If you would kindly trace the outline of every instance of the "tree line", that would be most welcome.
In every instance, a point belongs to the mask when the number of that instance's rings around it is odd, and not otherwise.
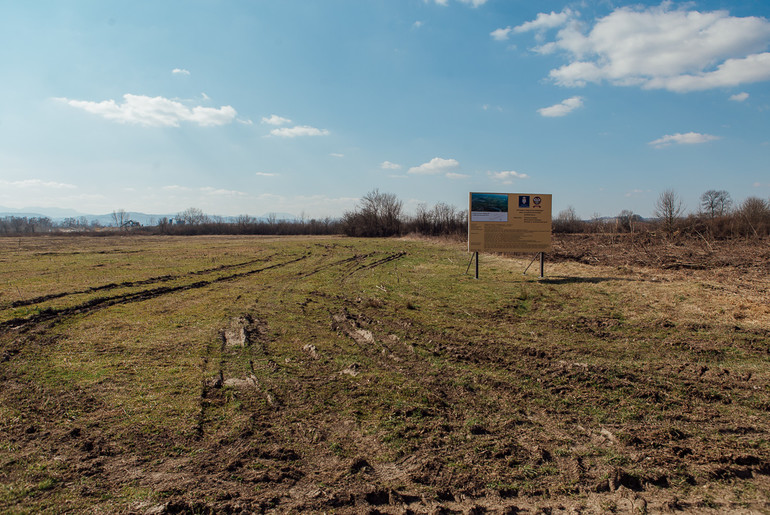
[[[680,196],[671,188],[660,193],[654,207],[653,218],[645,219],[629,210],[623,210],[615,217],[601,217],[597,215],[588,221],[580,219],[573,208],[569,207],[559,213],[553,220],[553,229],[555,233],[624,232],[629,233],[659,231],[667,235],[680,234],[725,239],[739,237],[764,237],[770,235],[770,201],[754,196],[749,197],[738,203],[734,202],[729,192],[722,190],[708,190],[699,197],[699,204],[695,212],[688,213]]]
[[[264,218],[241,215],[229,219],[208,215],[198,208],[191,207],[172,218],[160,218],[155,225],[142,227],[128,218],[128,214],[122,209],[113,212],[111,227],[104,227],[95,221],[89,222],[86,217],[68,218],[56,223],[47,217],[22,217],[8,216],[0,219],[0,235],[28,235],[49,233],[106,235],[115,233],[181,235],[226,234],[281,235],[324,235],[343,234],[356,237],[385,237],[412,234],[431,236],[447,236],[463,240],[467,234],[467,211],[442,202],[433,205],[419,204],[412,216],[404,213],[403,202],[394,194],[381,192],[376,188],[363,196],[356,207],[337,218],[309,218],[302,216],[297,219],[283,220],[272,214]],[[770,235],[770,201],[752,196],[736,204],[726,190],[709,190],[701,194],[696,212],[687,213],[680,196],[670,188],[660,194],[654,206],[654,218],[646,219],[627,209],[612,217],[593,216],[590,220],[581,219],[571,205],[553,218],[553,233],[631,233],[660,231],[665,234],[688,234],[714,238],[763,237]]]

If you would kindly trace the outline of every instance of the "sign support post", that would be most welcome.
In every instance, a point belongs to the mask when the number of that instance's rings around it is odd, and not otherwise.
[[[541,279],[544,278],[544,258],[545,254],[544,252],[540,252],[540,277]]]

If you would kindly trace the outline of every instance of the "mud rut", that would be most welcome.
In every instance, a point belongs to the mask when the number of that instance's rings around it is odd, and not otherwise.
[[[68,488],[77,485],[77,476],[99,477],[105,490],[119,490],[122,483],[139,484],[165,495],[162,503],[137,502],[127,510],[136,513],[209,513],[333,511],[345,513],[623,512],[767,509],[769,505],[722,503],[712,499],[700,504],[681,498],[681,492],[708,481],[738,482],[749,477],[768,485],[770,457],[753,453],[747,442],[770,438],[770,428],[758,420],[736,421],[730,414],[731,405],[770,405],[766,395],[758,401],[756,380],[687,363],[654,368],[618,369],[580,364],[569,350],[543,351],[513,331],[510,339],[488,339],[482,331],[449,324],[443,328],[419,326],[410,317],[357,294],[356,277],[407,257],[407,253],[360,253],[334,245],[290,259],[275,256],[187,274],[98,287],[88,292],[139,287],[138,291],[108,296],[0,324],[0,331],[12,342],[2,350],[3,400],[30,399],[28,382],[10,366],[21,348],[42,347],[51,342],[50,327],[72,317],[87,317],[92,311],[207,287],[262,274],[279,281],[280,288],[258,295],[253,308],[224,323],[218,339],[210,343],[202,360],[199,407],[187,446],[194,451],[153,465],[148,458],[155,448],[151,438],[143,444],[139,434],[131,452],[98,428],[74,429],[65,434],[40,430],[45,419],[60,416],[68,404],[110,414],[116,408],[71,391],[65,399],[38,386],[34,396],[46,402],[15,406],[26,413],[26,423],[11,428],[21,454],[49,448],[72,462]],[[661,414],[659,422],[627,420],[622,430],[582,413],[580,405],[605,403],[608,389],[639,402],[656,403]],[[311,324],[309,341],[288,342],[304,371],[292,374],[272,350],[287,345],[274,330],[289,313]],[[611,319],[581,317],[560,328],[580,339],[612,338]],[[308,291],[301,302],[288,305],[305,279],[323,272],[343,286],[339,293]],[[378,375],[407,392],[410,402],[369,397]],[[768,332],[737,339],[748,348],[767,350]],[[244,415],[226,429],[218,419],[236,401]],[[501,312],[496,323],[516,325]],[[367,416],[366,409],[384,413],[379,420]],[[56,298],[68,298],[85,292],[57,293]],[[105,495],[85,488],[83,497]],[[55,297],[28,300],[28,306]],[[714,439],[703,433],[704,426],[717,435]],[[171,280],[182,284],[157,286]]]

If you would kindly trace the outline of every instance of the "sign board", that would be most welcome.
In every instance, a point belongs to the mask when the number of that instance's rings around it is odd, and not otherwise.
[[[495,252],[546,252],[551,250],[552,209],[552,194],[493,193],[482,193],[470,192],[469,197],[469,211],[468,250],[472,252],[486,251]]]

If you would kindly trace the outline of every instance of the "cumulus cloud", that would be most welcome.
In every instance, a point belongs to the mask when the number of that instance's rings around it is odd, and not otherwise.
[[[509,26],[505,28],[500,28],[490,32],[490,36],[494,39],[498,41],[504,41],[509,39],[510,34],[513,29]]]
[[[271,130],[270,133],[275,136],[282,137],[291,138],[303,136],[324,136],[329,134],[328,129],[320,129],[309,126],[295,126],[290,128],[286,127]]]
[[[545,117],[562,117],[583,106],[583,100],[581,96],[577,96],[566,99],[558,104],[548,107],[537,109],[538,113]]]
[[[730,16],[727,11],[699,11],[673,7],[673,2],[664,2],[656,7],[618,7],[608,15],[591,23],[581,23],[578,12],[566,10],[559,13],[539,14],[536,19],[512,28],[517,33],[536,31],[541,36],[544,29],[561,27],[553,39],[533,48],[536,52],[547,54],[561,52],[569,59],[568,63],[551,71],[549,75],[557,84],[564,86],[582,86],[589,82],[628,86],[684,92],[722,87],[732,87],[748,83],[770,80],[770,53],[765,51],[770,43],[770,21],[764,18]],[[507,39],[511,30],[499,29],[491,34],[497,39]]]
[[[577,14],[568,8],[559,13],[552,12],[549,14],[543,13],[539,13],[535,20],[529,21],[515,27],[508,26],[504,28],[497,29],[491,32],[489,36],[498,41],[507,41],[512,33],[521,33],[533,31],[540,32],[565,25],[572,18]]]
[[[216,126],[231,123],[235,118],[237,114],[236,110],[229,105],[216,108],[197,106],[189,107],[178,101],[160,97],[152,97],[140,95],[124,94],[122,103],[118,103],[111,99],[99,102],[67,99],[58,99],[73,107],[78,108],[112,121],[146,126],[163,127],[178,127],[182,121],[204,126]]]
[[[743,92],[730,96],[729,100],[739,102],[743,102],[749,98],[749,94],[745,92]]]
[[[718,136],[690,132],[685,134],[679,133],[671,135],[666,135],[648,143],[652,146],[659,148],[665,147],[674,144],[700,144],[720,139]]]
[[[269,117],[263,117],[261,120],[262,123],[277,126],[289,124],[293,120],[279,116],[274,114],[273,114]]]
[[[526,179],[529,177],[527,174],[514,171],[504,171],[494,172],[490,171],[486,173],[492,180],[498,181],[504,184],[512,184],[514,179]]]
[[[547,29],[551,29],[563,26],[577,14],[568,8],[559,13],[552,12],[548,14],[544,13],[540,13],[537,15],[535,20],[529,21],[517,26],[513,30],[517,33],[522,33],[532,31],[542,31]]]
[[[189,76],[190,74],[190,72],[188,70],[179,68],[174,68],[171,73],[177,75],[182,75]]]
[[[410,168],[407,173],[412,174],[432,175],[435,174],[445,173],[455,168],[459,167],[459,162],[454,159],[446,159],[435,157],[428,162],[418,166]]]
[[[397,170],[402,168],[403,167],[399,164],[393,163],[389,161],[384,161],[380,166],[381,169],[390,170]]]

